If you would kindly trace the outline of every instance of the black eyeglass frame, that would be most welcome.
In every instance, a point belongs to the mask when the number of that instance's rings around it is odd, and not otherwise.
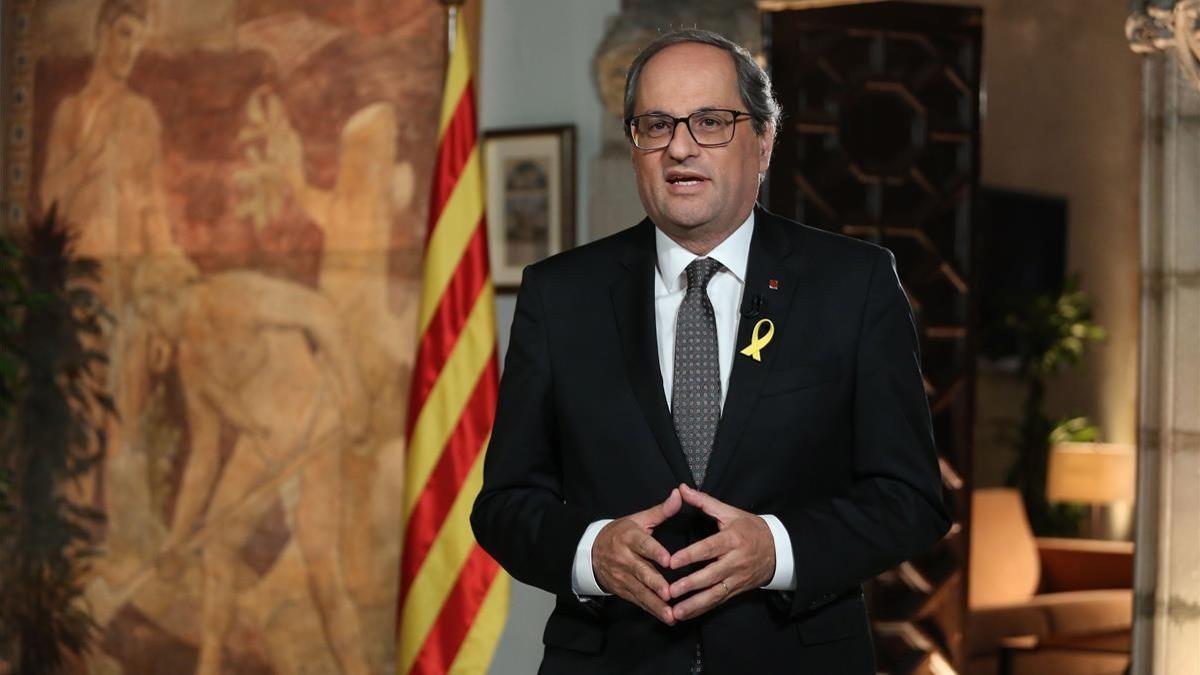
[[[689,134],[697,145],[708,148],[715,147],[722,147],[731,143],[735,136],[737,122],[741,117],[754,118],[751,113],[732,109],[710,108],[695,111],[684,117],[675,117],[660,113],[648,113],[629,117],[625,119],[625,130],[627,138],[634,147],[640,150],[647,151],[660,150],[669,146],[673,139],[679,124],[683,123]],[[689,121],[693,116],[716,112],[725,112],[733,115],[733,119],[730,125],[732,129],[729,140],[719,143],[705,143],[698,141]],[[664,145],[652,148],[644,148],[638,145],[634,139],[633,125],[637,119],[646,117],[654,117],[672,120],[672,129],[671,134]]]

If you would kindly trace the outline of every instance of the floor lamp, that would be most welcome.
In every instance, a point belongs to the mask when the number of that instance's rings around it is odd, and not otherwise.
[[[1117,502],[1132,502],[1134,498],[1135,466],[1134,447],[1126,444],[1065,442],[1052,444],[1049,461],[1046,494],[1048,500],[1054,502],[1082,502],[1089,505],[1091,514],[1089,536],[1093,538],[1111,538],[1102,517],[1102,507]]]

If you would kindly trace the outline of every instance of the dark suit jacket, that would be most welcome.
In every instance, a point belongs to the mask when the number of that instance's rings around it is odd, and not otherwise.
[[[576,545],[590,521],[633,514],[663,500],[675,485],[693,482],[672,425],[659,370],[652,294],[656,260],[653,224],[648,220],[612,236],[547,259],[524,270],[481,489],[470,520],[479,543],[514,577],[558,596],[545,630],[542,673],[686,673],[697,639],[703,640],[707,674],[770,673],[873,674],[872,642],[860,582],[927,549],[948,530],[913,318],[887,249],[806,227],[758,209],[749,255],[744,307],[761,298],[757,315],[741,318],[735,351],[748,345],[756,321],[770,317],[776,329],[759,362],[736,352],[721,420],[702,490],[747,512],[778,515],[789,533],[799,586],[792,593],[757,590],[738,595],[702,616],[668,627],[618,596],[581,604],[569,584]],[[653,533],[672,552],[715,532],[711,519],[688,507]]]

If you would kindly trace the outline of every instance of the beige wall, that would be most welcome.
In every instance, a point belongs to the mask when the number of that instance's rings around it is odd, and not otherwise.
[[[1087,414],[1099,425],[1106,440],[1132,443],[1136,437],[1138,305],[1138,209],[1141,127],[1141,60],[1129,50],[1122,31],[1128,3],[1085,0],[988,0],[958,3],[983,6],[985,12],[984,81],[986,91],[982,147],[982,184],[1062,195],[1070,201],[1068,269],[1081,273],[1082,287],[1094,299],[1097,321],[1109,331],[1107,340],[1090,348],[1085,366],[1050,383],[1048,405],[1050,414]],[[996,424],[1016,417],[1021,389],[1008,376],[979,372],[975,479],[982,485],[999,483],[1013,455],[993,439]]]

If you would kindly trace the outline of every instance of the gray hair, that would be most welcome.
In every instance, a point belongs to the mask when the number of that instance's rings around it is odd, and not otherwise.
[[[728,53],[734,62],[740,98],[752,117],[752,123],[756,134],[762,135],[768,126],[777,127],[781,113],[781,109],[775,97],[770,77],[745,48],[722,35],[708,30],[690,28],[677,30],[661,35],[644,47],[631,64],[627,74],[624,93],[624,116],[626,120],[634,115],[635,97],[641,74],[647,62],[654,56],[666,48],[677,44],[696,43],[714,46]],[[625,124],[625,134],[630,135],[629,125]]]

